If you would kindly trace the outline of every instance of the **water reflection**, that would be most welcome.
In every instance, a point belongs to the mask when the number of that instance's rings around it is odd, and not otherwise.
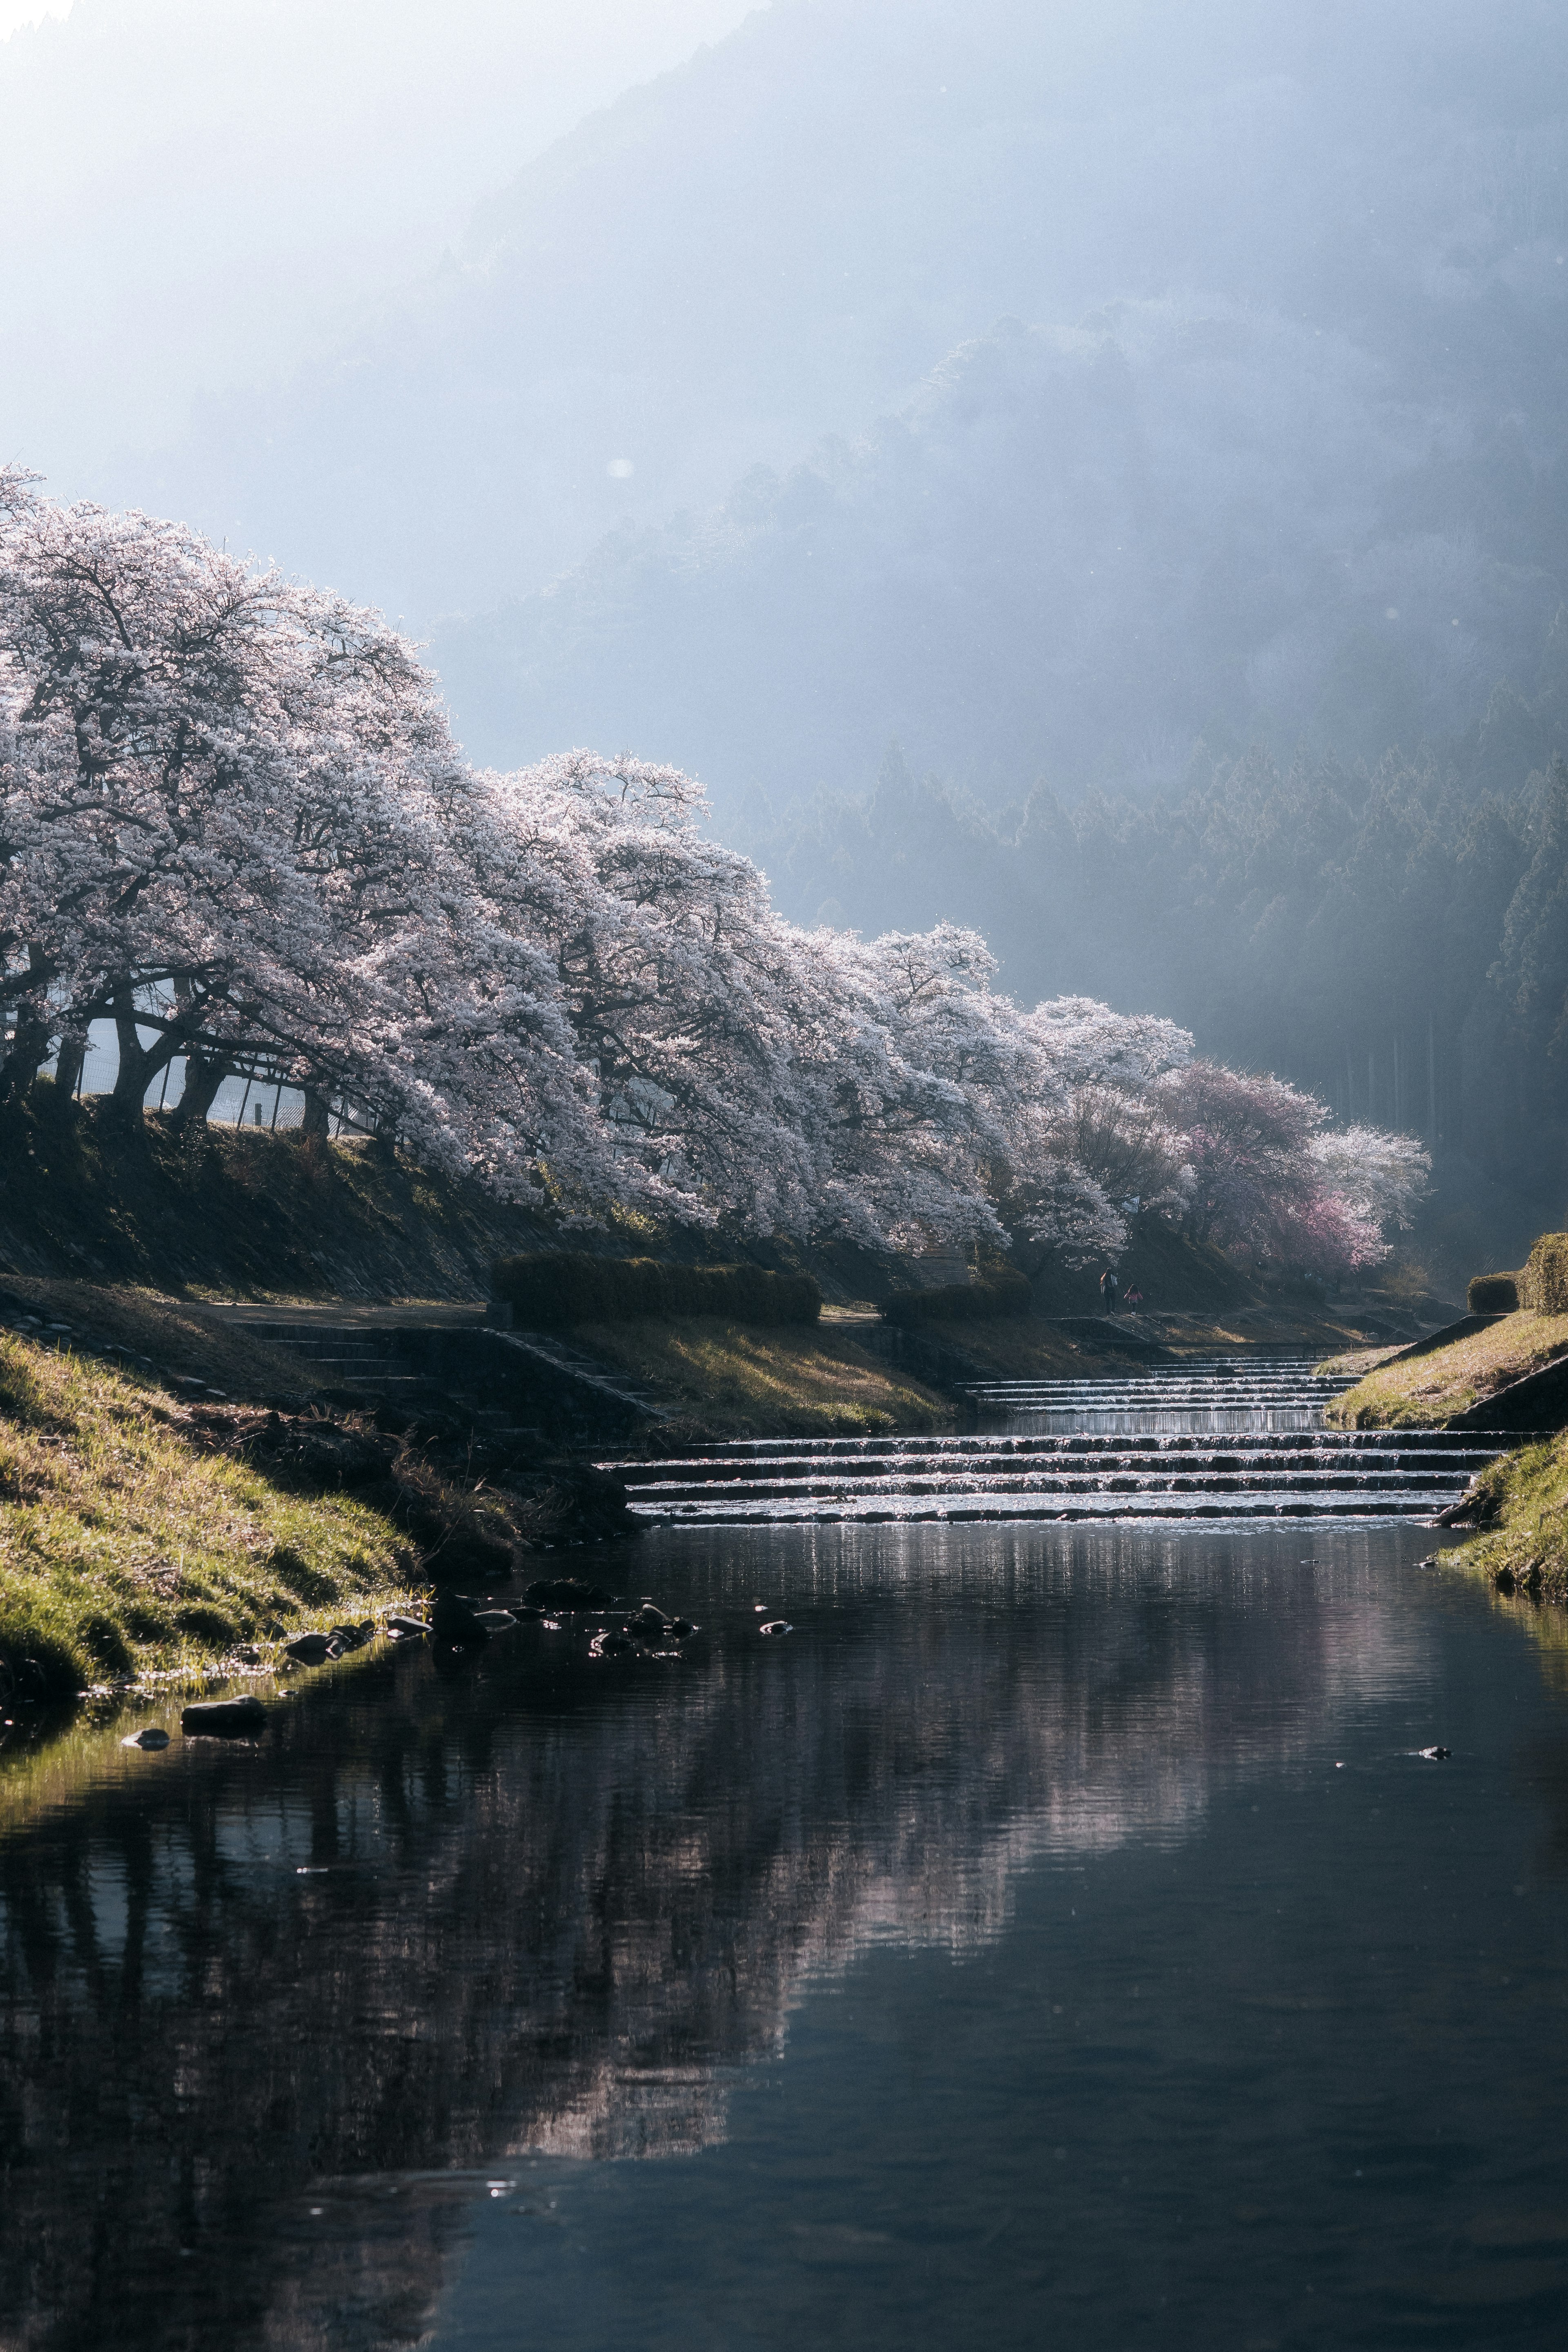
[[[1004,1930],[1022,1869],[1039,1856],[1182,1840],[1223,1788],[1315,1741],[1344,1713],[1424,1674],[1430,1632],[1384,1596],[1379,1568],[1408,1537],[1339,1535],[1309,1549],[1300,1532],[1241,1539],[930,1528],[654,1538],[621,1565],[704,1626],[686,1663],[590,1665],[578,1646],[530,1632],[448,1679],[420,1656],[390,1657],[293,1704],[278,1738],[258,1751],[200,1746],[116,1760],[94,1786],[4,1847],[3,2242],[0,2306],[28,2347],[411,2342],[426,2323],[460,2207],[492,2163],[529,2152],[595,2158],[689,2154],[722,2141],[736,2071],[779,2052],[803,1989],[879,1941],[974,1952]],[[344,2231],[311,2231],[311,2187],[370,2176],[391,2185]],[[457,2198],[409,2190],[410,2176],[467,2172]],[[758,1598],[795,1622],[788,1640],[759,1639]]]

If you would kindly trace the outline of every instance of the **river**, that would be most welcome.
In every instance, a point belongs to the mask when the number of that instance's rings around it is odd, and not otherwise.
[[[4,1832],[1,2339],[8,2347],[1008,2347],[1556,2346],[1568,2305],[1568,1658],[1554,1624],[1436,1565],[1419,1528],[1148,1528],[834,1525],[776,1530],[666,1528],[593,1558],[595,1570],[699,1621],[682,1659],[594,1659],[573,1635],[523,1628],[446,1672],[426,1652],[376,1654],[301,1685],[258,1747],[190,1741],[149,1756],[85,1734]]]

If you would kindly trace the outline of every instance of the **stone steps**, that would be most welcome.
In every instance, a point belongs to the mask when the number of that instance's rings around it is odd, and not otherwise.
[[[1322,1426],[1322,1405],[1350,1383],[1300,1361],[1254,1365],[1223,1360],[1128,1378],[984,1384],[975,1403],[1006,1418],[1006,1428],[946,1436],[731,1441],[682,1460],[616,1465],[639,1515],[683,1524],[758,1524],[842,1520],[1113,1520],[1301,1517],[1429,1519],[1454,1501],[1500,1447],[1477,1433],[1444,1430],[1336,1431]],[[1096,1424],[1119,1413],[1169,1419],[1193,1413],[1204,1426],[1110,1432]],[[1278,1413],[1300,1414],[1303,1426],[1271,1427]],[[1241,1417],[1242,1429],[1215,1426],[1222,1413]]]
[[[662,1409],[649,1392],[549,1335],[497,1330],[482,1324],[477,1313],[460,1319],[451,1313],[331,1321],[316,1310],[236,1313],[217,1307],[207,1310],[243,1328],[250,1335],[304,1360],[327,1388],[346,1397],[387,1402],[416,1414],[423,1409],[455,1415],[480,1433],[510,1443],[624,1439],[640,1422],[659,1417]]]

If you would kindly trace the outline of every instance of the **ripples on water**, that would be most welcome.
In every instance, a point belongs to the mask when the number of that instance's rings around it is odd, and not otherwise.
[[[566,1637],[521,1633],[454,1674],[404,1654],[318,1683],[262,1749],[94,1750],[66,1802],[0,1847],[6,2005],[0,2088],[0,2340],[38,2352],[103,2347],[503,2347],[964,2346],[1556,2345],[1566,2289],[1568,1720],[1524,1624],[1468,1583],[1413,1564],[1433,1538],[1415,1530],[1224,1533],[837,1528],[653,1535],[609,1570],[701,1622],[687,1661],[589,1664]],[[763,1641],[757,1601],[797,1630]]]

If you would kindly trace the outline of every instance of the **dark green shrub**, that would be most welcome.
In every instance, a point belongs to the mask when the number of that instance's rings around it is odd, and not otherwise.
[[[823,1303],[818,1285],[808,1274],[779,1274],[745,1264],[716,1266],[668,1265],[647,1258],[600,1258],[583,1253],[553,1252],[514,1256],[497,1262],[492,1277],[494,1297],[510,1305],[524,1328],[552,1328],[583,1322],[710,1316],[752,1325],[776,1326],[815,1323]]]
[[[980,1319],[1025,1315],[1030,1311],[1033,1297],[1029,1283],[1017,1274],[1004,1272],[972,1285],[954,1285],[898,1294],[887,1302],[882,1311],[884,1321],[905,1326],[925,1323]]]
[[[1467,1303],[1468,1312],[1474,1315],[1493,1315],[1515,1312],[1520,1305],[1517,1276],[1512,1273],[1503,1272],[1479,1276],[1472,1278],[1468,1286]]]
[[[1541,1234],[1534,1244],[1528,1261],[1519,1279],[1520,1305],[1541,1314],[1568,1314],[1568,1233]]]

